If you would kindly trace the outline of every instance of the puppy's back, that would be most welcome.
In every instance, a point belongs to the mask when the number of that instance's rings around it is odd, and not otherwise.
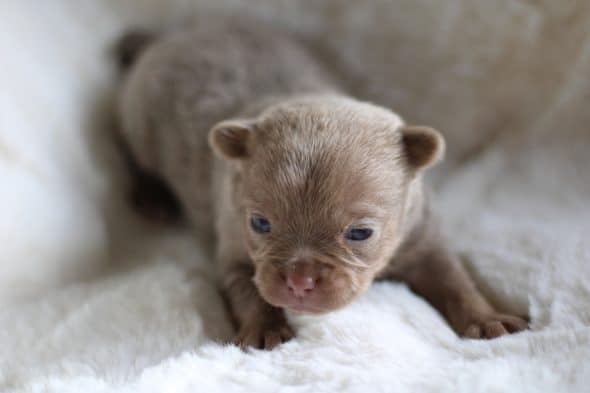
[[[148,167],[165,166],[166,154],[173,139],[180,139],[194,149],[206,142],[206,133],[213,124],[226,118],[234,116],[248,103],[269,95],[281,95],[322,90],[327,87],[327,77],[313,59],[298,44],[282,33],[269,28],[213,23],[196,27],[190,31],[172,35],[151,41],[139,35],[140,40],[126,40],[141,44],[130,49],[142,48],[142,52],[131,67],[121,97],[120,107],[123,130],[134,145],[140,146],[138,153],[142,165]]]

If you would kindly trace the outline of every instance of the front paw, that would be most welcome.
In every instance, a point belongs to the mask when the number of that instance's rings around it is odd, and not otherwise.
[[[234,339],[233,342],[244,350],[250,347],[269,350],[272,349],[280,344],[288,341],[295,336],[293,329],[291,328],[283,315],[278,316],[260,315],[255,319],[243,325]]]
[[[467,326],[460,335],[467,338],[480,339],[491,339],[505,335],[514,333],[528,329],[528,322],[523,318],[506,314],[496,313],[481,315],[472,318]]]

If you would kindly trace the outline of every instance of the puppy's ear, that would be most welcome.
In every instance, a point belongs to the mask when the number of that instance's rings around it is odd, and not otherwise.
[[[247,119],[235,119],[223,121],[215,125],[211,130],[209,134],[209,143],[216,154],[223,158],[232,159],[242,159],[248,157],[249,153],[249,146],[253,137],[254,121]]]
[[[445,141],[441,134],[435,129],[425,126],[406,126],[401,126],[402,141],[406,160],[410,167],[417,171],[422,170],[434,165],[441,160],[444,155],[445,149]]]

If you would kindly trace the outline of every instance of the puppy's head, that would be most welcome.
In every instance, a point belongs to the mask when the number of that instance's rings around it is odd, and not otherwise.
[[[412,206],[409,189],[419,180],[419,172],[441,159],[445,145],[439,133],[428,127],[405,127],[400,118],[390,111],[373,105],[339,97],[315,97],[292,99],[270,107],[256,118],[230,120],[219,123],[211,131],[210,142],[214,150],[235,167],[233,197],[238,209],[247,249],[255,267],[254,281],[262,297],[271,304],[301,312],[322,313],[342,307],[367,289],[375,276],[386,265],[404,236],[404,220]]]

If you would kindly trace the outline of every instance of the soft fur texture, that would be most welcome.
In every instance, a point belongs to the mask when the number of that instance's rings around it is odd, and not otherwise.
[[[551,1],[431,1],[317,2],[291,1],[94,1],[8,2],[0,7],[5,22],[0,25],[2,88],[0,95],[0,175],[3,186],[0,231],[3,241],[1,280],[0,390],[77,392],[132,391],[275,391],[283,387],[295,391],[585,391],[590,377],[590,247],[586,236],[590,232],[589,113],[586,109],[590,67],[589,5],[585,2],[558,3]],[[321,50],[341,65],[338,72],[349,76],[350,87],[360,95],[399,109],[411,122],[434,124],[447,134],[450,159],[432,178],[437,184],[435,204],[466,263],[496,303],[515,312],[530,312],[532,332],[489,342],[459,341],[434,310],[400,284],[378,284],[349,308],[320,318],[294,318],[300,336],[274,352],[245,353],[210,342],[211,338],[228,338],[232,332],[218,296],[212,287],[211,266],[182,230],[158,230],[137,219],[124,202],[123,166],[109,142],[109,108],[103,107],[116,74],[109,52],[111,43],[129,26],[163,26],[205,18],[210,7],[238,15],[245,12],[275,21],[310,38],[321,37]]]

